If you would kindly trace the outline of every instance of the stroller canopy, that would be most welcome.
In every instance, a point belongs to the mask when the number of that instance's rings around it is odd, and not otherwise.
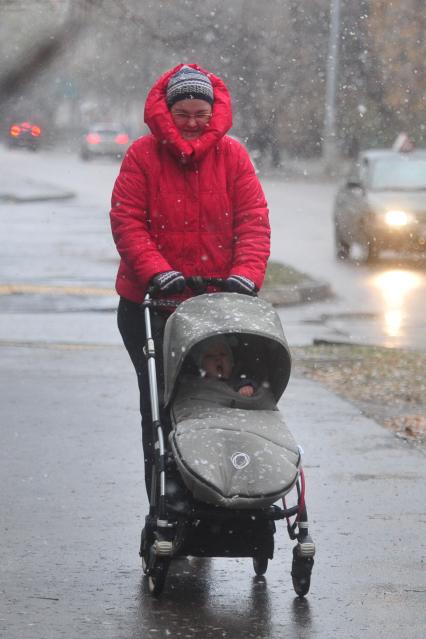
[[[276,401],[280,398],[288,383],[291,366],[291,359],[288,346],[279,317],[273,307],[263,299],[232,293],[214,293],[197,296],[184,301],[168,319],[165,330],[164,345],[165,404],[169,404],[173,396],[182,367],[194,347],[201,342],[216,335],[229,335],[247,339],[249,344],[253,343],[257,352],[262,351],[263,366],[267,368],[267,379]]]

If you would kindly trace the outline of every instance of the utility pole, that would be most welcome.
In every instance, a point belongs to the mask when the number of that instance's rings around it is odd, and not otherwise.
[[[330,0],[330,24],[326,73],[325,112],[323,135],[323,149],[322,154],[326,170],[331,171],[335,166],[337,158],[336,114],[336,98],[339,48],[340,24],[340,0]]]

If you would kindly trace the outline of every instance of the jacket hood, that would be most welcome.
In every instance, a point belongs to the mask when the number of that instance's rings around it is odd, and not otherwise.
[[[232,115],[231,96],[224,82],[218,77],[195,64],[187,65],[207,75],[212,82],[214,94],[213,115],[206,130],[196,140],[185,140],[181,135],[173,120],[166,101],[166,89],[170,78],[185,65],[182,63],[163,74],[152,87],[148,94],[145,105],[144,120],[157,140],[165,145],[184,163],[200,159],[205,153],[210,148],[220,140],[232,126]]]

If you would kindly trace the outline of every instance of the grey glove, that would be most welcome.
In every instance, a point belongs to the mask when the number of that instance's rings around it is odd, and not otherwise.
[[[186,283],[185,279],[182,273],[174,270],[170,270],[155,275],[151,280],[151,285],[154,293],[161,293],[167,295],[183,293]]]
[[[249,295],[255,295],[257,291],[255,284],[249,279],[243,276],[236,275],[232,275],[225,280],[225,291],[232,292]]]

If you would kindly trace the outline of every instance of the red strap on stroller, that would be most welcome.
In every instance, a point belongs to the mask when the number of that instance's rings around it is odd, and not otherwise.
[[[298,507],[293,524],[290,520],[290,517],[286,514],[287,526],[290,538],[294,539],[296,537],[294,532],[302,514],[304,510],[305,506],[305,481],[304,472],[301,466],[299,472],[299,477],[296,483],[296,487],[298,495]],[[284,511],[288,510],[287,509],[286,500],[285,497],[282,498]],[[300,477],[300,483],[298,482]]]

